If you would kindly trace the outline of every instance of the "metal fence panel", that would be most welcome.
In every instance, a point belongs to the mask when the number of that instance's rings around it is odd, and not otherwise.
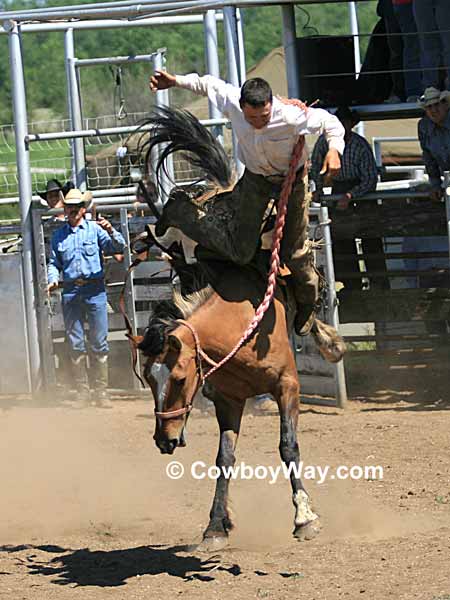
[[[0,255],[0,278],[2,289],[0,297],[0,306],[2,342],[0,346],[0,394],[31,393],[27,339],[21,257],[20,253]]]

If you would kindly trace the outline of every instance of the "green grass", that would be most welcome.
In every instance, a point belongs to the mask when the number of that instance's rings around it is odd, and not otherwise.
[[[63,183],[70,177],[71,167],[71,148],[66,141],[54,140],[56,141],[41,142],[30,145],[30,164],[32,171],[32,185],[33,193],[44,189],[48,179],[55,178]],[[18,197],[17,175],[15,149],[10,149],[13,143],[8,138],[8,143],[0,144],[0,198]],[[111,143],[86,146],[86,155],[94,155],[111,146]],[[3,207],[0,207],[0,219],[5,213]],[[46,169],[46,172],[33,172],[34,169]],[[65,174],[58,171],[62,169],[66,170]]]

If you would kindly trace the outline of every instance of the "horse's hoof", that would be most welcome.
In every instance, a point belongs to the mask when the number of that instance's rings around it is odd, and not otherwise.
[[[312,539],[316,537],[319,533],[321,529],[321,524],[319,518],[304,524],[296,527],[293,533],[294,537],[300,541],[307,541]]]
[[[214,536],[210,537],[206,537],[197,545],[196,550],[200,552],[210,552],[220,550],[228,545],[228,537],[224,536]]]

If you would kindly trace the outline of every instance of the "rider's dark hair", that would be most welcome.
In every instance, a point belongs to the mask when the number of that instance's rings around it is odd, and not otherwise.
[[[243,85],[241,89],[240,102],[241,106],[247,104],[253,107],[260,107],[264,106],[268,103],[272,103],[273,96],[271,87],[267,81],[261,78],[253,78],[246,81]]]

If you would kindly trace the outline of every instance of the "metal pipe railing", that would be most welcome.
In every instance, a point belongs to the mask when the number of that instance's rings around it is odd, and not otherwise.
[[[115,127],[109,128],[89,129],[74,131],[66,131],[32,134],[28,134],[25,139],[26,144],[37,141],[45,141],[63,139],[67,139],[87,137],[98,137],[112,135],[117,135],[119,136],[126,133],[137,133],[150,131],[153,127],[149,125],[142,126],[134,125],[133,126]],[[207,127],[215,125],[227,125],[230,120],[222,118],[220,119],[209,119],[201,121],[203,125]]]
[[[372,145],[373,151],[375,158],[376,163],[378,167],[383,167],[382,160],[381,144],[385,142],[418,142],[417,136],[374,136],[372,139]]]
[[[26,33],[63,32],[70,28],[74,30],[111,29],[121,28],[157,26],[177,25],[192,24],[201,24],[203,20],[202,15],[185,15],[183,16],[172,16],[144,18],[134,21],[111,19],[83,21],[58,22],[50,23],[46,22],[30,24],[24,23],[21,27],[21,32]],[[222,22],[223,18],[222,13],[216,13],[216,19]],[[3,27],[0,27],[0,35],[8,33]]]
[[[143,62],[153,62],[155,54],[158,54],[162,51],[158,51],[147,55],[131,55],[127,56],[105,57],[89,59],[81,59],[75,58],[74,63],[76,67],[85,67],[103,65]]]
[[[71,19],[96,18],[101,19],[110,18],[138,18],[142,16],[148,16],[152,14],[159,17],[166,14],[179,15],[187,12],[196,13],[227,7],[269,6],[274,4],[274,0],[212,0],[205,2],[198,0],[168,2],[163,0],[142,0],[138,3],[133,0],[118,2],[100,2],[96,4],[91,4],[17,11],[8,11],[0,13],[0,20],[9,19],[20,21],[46,21],[54,19]],[[298,0],[278,0],[278,4],[284,5],[299,4]],[[301,4],[313,4],[320,3],[320,0],[301,0]],[[347,0],[327,0],[327,2],[340,3],[347,3]]]

